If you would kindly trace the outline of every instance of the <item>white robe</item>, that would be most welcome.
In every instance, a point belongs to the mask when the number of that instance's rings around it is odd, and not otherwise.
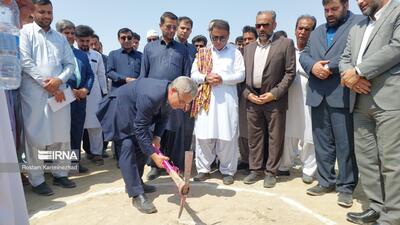
[[[101,126],[95,113],[98,111],[99,104],[102,98],[102,93],[107,95],[107,84],[106,80],[104,63],[101,54],[91,49],[87,52],[91,67],[93,71],[94,75],[94,83],[89,95],[87,96],[86,111],[86,116],[84,126],[85,129],[90,128],[100,128]]]
[[[241,82],[245,79],[245,70],[243,58],[239,50],[237,50],[233,45],[229,44],[219,51],[214,48],[212,50],[213,68],[211,73],[217,73],[222,77],[223,83],[211,88],[211,96],[209,110],[207,114],[203,109],[197,116],[195,123],[194,133],[198,139],[218,139],[226,141],[231,141],[233,138],[238,136],[238,107],[237,84]],[[203,83],[205,75],[200,73],[197,66],[197,60],[195,60],[192,67],[191,75],[192,79],[198,83]]]
[[[29,225],[25,197],[19,172],[8,172],[0,171],[0,224],[15,225]],[[0,119],[1,123],[0,128],[0,166],[11,163],[15,165],[18,163],[11,128],[7,107],[6,99],[4,91],[0,91],[0,113]]]
[[[69,105],[56,112],[52,111],[47,103],[47,99],[52,96],[42,87],[42,81],[47,78],[52,77],[59,77],[63,82],[59,89],[66,88],[65,83],[73,73],[75,66],[74,56],[71,48],[63,35],[51,29],[45,33],[35,22],[24,26],[20,33],[20,42],[21,64],[23,72],[20,90],[21,96],[21,105],[24,123],[24,130],[29,142],[36,146],[46,146],[56,143],[60,143],[70,142],[70,107]]]
[[[285,136],[290,137],[297,138],[304,141],[306,143],[313,143],[312,131],[311,122],[311,114],[310,107],[305,104],[306,100],[306,94],[308,83],[308,75],[301,66],[299,60],[300,52],[296,49],[296,75],[295,79],[290,87],[288,91],[288,103],[289,107],[286,116],[286,127]]]

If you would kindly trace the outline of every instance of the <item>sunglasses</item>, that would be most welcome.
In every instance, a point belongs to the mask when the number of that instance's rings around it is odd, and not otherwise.
[[[124,41],[129,40],[127,41],[131,41],[133,37],[131,36],[121,36],[120,39]]]
[[[210,39],[214,42],[218,42],[216,41],[223,42],[227,40],[227,37],[225,36],[212,36],[211,34]]]
[[[262,24],[255,24],[255,26],[258,30],[259,29],[262,27],[268,27],[272,25],[269,23],[264,23]]]

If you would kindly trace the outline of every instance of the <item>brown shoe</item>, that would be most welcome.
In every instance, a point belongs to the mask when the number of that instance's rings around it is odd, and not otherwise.
[[[104,160],[101,155],[94,155],[94,158],[91,160],[97,165],[95,166],[100,166],[104,165]]]
[[[23,186],[26,186],[30,184],[29,180],[22,172],[21,174],[21,178]]]

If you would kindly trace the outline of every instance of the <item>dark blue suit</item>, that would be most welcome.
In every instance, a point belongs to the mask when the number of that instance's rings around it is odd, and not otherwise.
[[[86,113],[86,98],[79,101],[75,101],[71,103],[71,127],[70,131],[71,143],[71,148],[78,154],[80,159],[80,150],[81,144]],[[86,88],[90,92],[93,85],[94,79],[94,74],[91,68],[87,54],[80,50],[75,48],[72,48],[75,58],[76,58],[77,66],[80,72],[81,76],[80,85],[77,84],[77,75],[74,73],[67,82],[67,85],[73,89],[77,89]]]
[[[338,62],[344,50],[350,28],[364,17],[354,15],[349,11],[346,19],[340,22],[330,46],[328,46],[327,35],[328,24],[320,25],[311,35],[307,45],[300,57],[300,62],[305,71],[309,74],[309,84],[307,92],[306,104],[311,106],[313,137],[315,146],[317,166],[317,179],[320,185],[326,187],[336,186],[337,192],[352,193],[358,181],[358,173],[354,153],[353,128],[353,121],[349,109],[349,89],[340,85],[340,75],[338,67]],[[314,64],[322,60],[329,60],[329,68],[333,74],[323,81],[311,73]],[[336,156],[338,161],[339,174],[336,179],[335,170],[335,166]]]
[[[152,145],[152,140],[153,136],[161,136],[164,131],[170,110],[171,109],[167,103],[167,92],[169,81],[159,80],[147,78],[142,78],[124,85],[114,90],[101,101],[97,115],[101,124],[106,141],[116,141],[121,143],[121,152],[119,160],[121,171],[129,197],[132,197],[144,193],[141,181],[141,177],[143,173],[146,157],[154,153]],[[150,129],[154,125],[154,132]]]

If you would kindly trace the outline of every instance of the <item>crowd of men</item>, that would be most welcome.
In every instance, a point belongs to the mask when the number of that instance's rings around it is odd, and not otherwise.
[[[116,35],[121,47],[104,56],[100,39],[89,25],[77,25],[67,19],[59,20],[52,29],[53,9],[50,0],[33,0],[31,21],[27,20],[21,31],[20,42],[22,81],[20,90],[7,92],[10,104],[10,117],[14,125],[14,137],[20,161],[23,152],[28,165],[40,165],[44,163],[39,157],[39,151],[75,151],[78,157],[73,163],[77,165],[77,172],[85,174],[89,170],[80,163],[82,142],[87,157],[98,166],[103,166],[107,145],[111,142],[114,157],[121,172],[127,193],[136,208],[145,213],[153,213],[157,210],[144,194],[156,191],[155,187],[144,183],[142,177],[146,163],[152,168],[146,178],[151,181],[161,175],[162,160],[170,160],[183,170],[185,151],[195,150],[196,183],[209,179],[215,163],[222,176],[223,185],[232,185],[237,169],[249,171],[243,182],[250,185],[262,179],[264,188],[273,188],[281,176],[289,176],[297,157],[301,161],[303,183],[310,184],[316,179],[318,184],[306,190],[309,196],[318,196],[333,192],[338,192],[338,206],[352,207],[354,189],[360,180],[370,206],[361,213],[348,212],[347,219],[358,224],[371,223],[385,225],[400,225],[400,184],[397,180],[400,176],[400,104],[398,100],[400,96],[400,4],[395,0],[356,0],[363,15],[355,15],[349,9],[348,0],[321,0],[327,22],[317,26],[316,18],[310,15],[300,15],[294,25],[295,41],[288,38],[285,31],[275,31],[277,24],[275,10],[260,11],[255,16],[255,26],[243,26],[242,36],[229,43],[231,27],[227,21],[216,19],[209,22],[209,45],[206,36],[198,35],[189,42],[193,26],[192,19],[165,11],[160,18],[160,35],[154,30],[149,30],[146,35],[147,43],[142,52],[138,51],[140,35],[127,28],[121,28]],[[46,183],[43,169],[30,169],[25,172],[34,192],[40,195],[53,195],[51,187]],[[66,188],[73,188],[77,185],[68,177],[70,171],[63,169],[53,169],[53,184]],[[51,109],[47,98],[54,97],[59,104],[67,100],[66,89],[71,89],[76,100],[56,111]],[[69,159],[56,159],[51,163],[59,165],[71,165]],[[161,149],[166,157],[155,154],[154,147]]]

